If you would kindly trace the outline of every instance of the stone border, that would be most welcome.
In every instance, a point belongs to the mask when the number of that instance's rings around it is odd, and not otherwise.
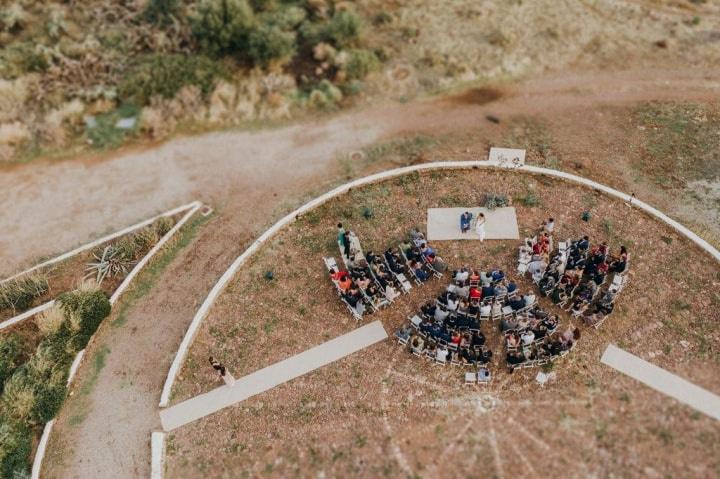
[[[141,270],[147,265],[152,258],[203,205],[199,200],[175,209],[125,229],[120,233],[125,234],[151,223],[162,216],[172,216],[189,208],[188,212],[151,248],[135,266],[109,299],[111,306],[115,304]],[[43,461],[50,435],[56,419],[51,419],[45,426],[32,464],[31,479],[39,479]],[[0,324],[0,330],[30,316],[25,314],[30,312],[34,314],[50,307],[54,304],[56,300],[53,300],[25,313]],[[86,350],[82,349],[76,356],[71,365],[66,386],[69,387],[80,366]],[[73,255],[119,236],[117,232],[109,236],[84,246],[73,252]],[[164,461],[164,436],[163,438],[162,460]],[[88,343],[88,346],[96,336],[93,334]],[[57,261],[57,258],[44,264],[50,264]],[[60,256],[64,259],[71,257],[66,255]],[[25,317],[18,319],[23,314]]]
[[[455,170],[484,168],[506,170],[515,170],[564,179],[582,185],[587,186],[635,206],[672,227],[720,262],[720,252],[706,241],[690,230],[658,210],[632,196],[591,180],[566,172],[528,165],[516,166],[489,160],[433,162],[388,170],[345,183],[303,205],[279,220],[252,243],[229,267],[214,286],[195,315],[177,351],[162,390],[159,406],[163,408],[168,406],[173,385],[201,323],[208,313],[210,308],[240,267],[265,243],[286,226],[293,222],[301,216],[326,202],[355,188],[416,172],[439,170]]]
[[[114,304],[135,277],[157,252],[198,209],[202,207],[202,203],[197,201],[169,211],[105,237],[82,246],[77,249],[17,274],[0,282],[0,284],[37,269],[66,259],[101,244],[150,224],[161,217],[173,216],[185,210],[190,209],[156,244],[153,248],[147,252],[113,293],[110,299],[111,304]],[[0,323],[0,330],[4,329],[18,323],[52,307],[56,303],[53,299]]]
[[[67,259],[81,252],[99,245],[152,223],[160,217],[168,216],[172,216],[185,210],[198,205],[199,201],[192,202],[175,208],[123,229],[101,238],[85,244],[51,259],[38,264],[4,279],[0,280],[1,284],[41,268]]]
[[[166,443],[166,432],[151,432],[151,479],[162,479],[164,475]]]

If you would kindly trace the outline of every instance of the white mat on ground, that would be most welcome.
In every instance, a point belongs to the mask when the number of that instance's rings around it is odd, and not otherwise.
[[[223,386],[187,400],[160,412],[161,422],[165,431],[169,431],[277,386],[370,346],[387,338],[386,332],[379,320],[366,325],[291,357],[238,379],[232,387]]]
[[[444,240],[479,239],[474,230],[475,220],[480,212],[484,213],[486,218],[485,229],[486,233],[485,240],[500,239],[520,239],[515,208],[509,207],[497,208],[491,211],[486,208],[474,208],[428,208],[427,227],[427,239],[431,241]],[[466,211],[473,213],[473,220],[470,231],[464,234],[460,230],[460,216]]]

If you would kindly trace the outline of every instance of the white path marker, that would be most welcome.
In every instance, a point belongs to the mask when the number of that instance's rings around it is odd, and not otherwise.
[[[720,420],[720,397],[680,377],[650,363],[613,345],[609,345],[601,358],[601,362],[643,383],[652,388],[677,400],[715,419]]]
[[[232,387],[223,386],[175,405],[160,412],[160,419],[165,431],[169,431],[256,395],[361,350],[387,338],[387,334],[379,320],[366,325],[291,357],[238,379]]]

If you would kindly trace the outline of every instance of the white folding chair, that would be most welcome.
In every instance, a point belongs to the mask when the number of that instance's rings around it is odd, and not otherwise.
[[[473,385],[477,384],[477,373],[473,372],[466,372],[465,375],[465,380],[464,384],[467,386],[468,385]]]

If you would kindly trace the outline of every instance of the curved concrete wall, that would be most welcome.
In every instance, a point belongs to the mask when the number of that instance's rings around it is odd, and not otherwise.
[[[450,170],[484,168],[506,170],[514,170],[558,178],[587,186],[627,202],[664,222],[689,239],[720,262],[720,252],[701,237],[655,208],[627,194],[583,177],[560,171],[528,165],[518,166],[509,166],[504,163],[492,161],[449,161],[427,163],[389,170],[355,180],[340,186],[314,199],[282,218],[252,243],[230,266],[215,285],[195,315],[179,347],[171,366],[162,391],[159,406],[164,408],[169,404],[170,396],[174,382],[181,368],[189,349],[202,321],[217,298],[241,266],[266,242],[287,225],[293,222],[299,217],[324,203],[355,188],[393,178],[415,172],[438,170]]]

